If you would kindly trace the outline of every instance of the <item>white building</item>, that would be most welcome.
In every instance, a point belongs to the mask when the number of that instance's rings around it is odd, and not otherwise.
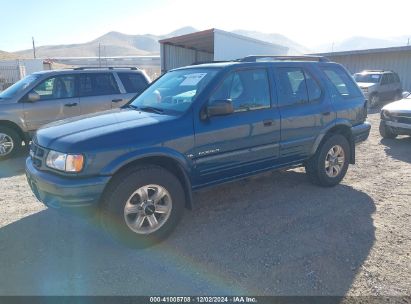
[[[211,29],[190,34],[170,38],[159,41],[161,46],[161,69],[162,73],[166,72],[171,69],[202,62],[222,61],[238,59],[251,55],[287,55],[288,48],[286,47],[251,38],[217,29]]]
[[[46,70],[50,70],[50,65],[43,62],[43,59],[20,59],[16,60],[0,60],[0,90],[4,89],[18,81],[25,76],[39,71]]]

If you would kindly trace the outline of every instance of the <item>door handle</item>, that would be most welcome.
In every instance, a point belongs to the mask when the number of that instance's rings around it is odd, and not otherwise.
[[[112,101],[113,103],[117,103],[123,101],[123,99],[113,99]]]
[[[263,123],[264,126],[267,127],[272,126],[273,125],[273,121],[271,120],[264,120]]]
[[[78,105],[78,103],[68,103],[70,104],[66,104],[63,106],[68,107],[73,107]]]
[[[322,115],[324,116],[328,116],[332,113],[330,112],[323,112]]]

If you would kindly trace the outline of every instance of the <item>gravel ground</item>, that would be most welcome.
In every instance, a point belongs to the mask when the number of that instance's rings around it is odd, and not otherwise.
[[[216,295],[220,294],[267,295],[411,295],[411,138],[401,137],[395,140],[381,140],[378,131],[379,114],[371,114],[369,118],[373,125],[372,133],[368,141],[358,146],[356,165],[351,166],[342,184],[332,189],[319,188],[309,183],[303,169],[272,173],[202,191],[195,194],[196,209],[185,213],[183,220],[171,237],[159,245],[145,250],[131,250],[106,239],[97,227],[88,221],[46,209],[32,195],[24,176],[24,156],[0,163],[0,295]]]

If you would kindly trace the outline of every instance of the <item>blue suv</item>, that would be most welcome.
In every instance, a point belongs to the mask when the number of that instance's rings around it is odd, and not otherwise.
[[[119,109],[69,119],[47,125],[36,133],[26,165],[28,182],[37,198],[49,207],[79,209],[90,207],[97,212],[103,226],[110,234],[132,246],[146,246],[166,237],[179,221],[185,208],[191,209],[193,205],[192,194],[194,190],[244,178],[264,171],[304,166],[310,179],[318,185],[329,187],[338,184],[346,174],[349,164],[355,164],[355,143],[366,140],[370,131],[370,124],[366,122],[367,108],[364,96],[346,69],[321,57],[294,57],[250,56],[236,61],[196,65],[173,70],[165,74],[127,105]]]

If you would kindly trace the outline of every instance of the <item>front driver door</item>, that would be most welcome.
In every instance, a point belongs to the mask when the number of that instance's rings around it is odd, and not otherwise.
[[[279,154],[280,126],[280,117],[276,105],[272,104],[270,92],[270,79],[268,71],[263,68],[238,70],[228,74],[219,87],[211,96],[208,102],[209,104],[216,100],[231,100],[234,108],[234,113],[224,116],[216,116],[203,120],[199,118],[195,119],[195,151],[193,156],[195,164],[195,176],[193,184],[199,186],[246,175],[251,172],[275,165],[275,160]]]
[[[29,131],[33,131],[48,123],[67,118],[79,115],[80,114],[79,99],[76,93],[76,79],[74,75],[62,75],[51,77],[43,81],[34,88],[31,92],[37,93],[41,98],[35,102],[29,102],[27,96],[23,98],[24,104],[24,117],[26,126]]]

